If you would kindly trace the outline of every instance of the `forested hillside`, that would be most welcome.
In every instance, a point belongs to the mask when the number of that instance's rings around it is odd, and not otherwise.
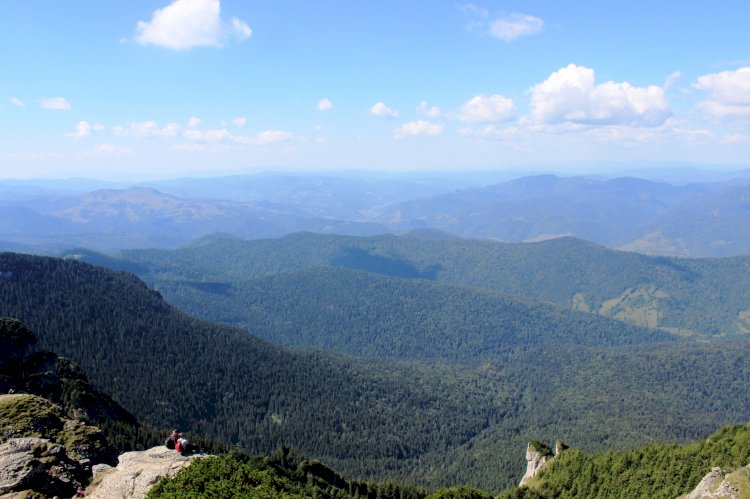
[[[176,280],[179,286],[202,286],[220,298],[222,285],[241,283],[272,275],[322,267],[342,267],[410,279],[423,279],[484,288],[554,303],[566,308],[589,311],[639,325],[662,328],[685,335],[724,335],[750,332],[750,256],[719,259],[685,259],[647,256],[611,250],[584,241],[568,238],[525,244],[510,244],[442,237],[432,232],[418,232],[401,236],[352,237],[303,233],[272,240],[246,241],[213,238],[200,241],[188,248],[167,251],[143,250],[122,252],[120,265],[127,265],[149,282]],[[175,305],[202,315],[199,304],[181,300],[173,286],[164,295]],[[218,284],[211,291],[210,283]],[[223,322],[235,322],[224,317]]]
[[[712,484],[716,493],[722,477],[727,485],[720,497],[747,498],[750,489],[750,423],[722,428],[707,439],[683,445],[657,444],[627,450],[588,454],[576,449],[566,449],[524,487],[508,489],[499,494],[498,499],[529,499],[599,497],[603,498],[626,497],[670,498],[683,497],[697,486],[706,475],[721,477]],[[417,487],[394,483],[370,483],[348,480],[316,460],[309,460],[286,448],[269,457],[249,456],[238,452],[204,460],[181,472],[172,479],[165,479],[150,492],[149,497],[164,498],[195,494],[201,496],[217,494],[241,496],[327,497],[348,498],[369,497],[423,499],[451,498],[486,499],[492,497],[488,492],[465,486],[455,486],[430,493]]]
[[[509,490],[500,495],[501,499],[520,498],[627,497],[674,498],[690,492],[713,467],[721,467],[725,472],[737,470],[750,465],[750,423],[722,428],[705,440],[685,445],[660,444],[623,451],[610,451],[590,455],[577,450],[566,450],[524,488]],[[747,497],[750,492],[750,476],[746,467],[735,483],[739,487],[736,492],[726,491],[725,495],[714,497]]]
[[[567,345],[605,346],[675,341],[675,337],[667,333],[629,325],[595,315],[561,309],[551,304],[515,297],[491,290],[420,280],[409,280],[343,268],[319,268],[312,270],[280,274],[243,283],[221,284],[164,280],[154,281],[156,287],[184,310],[208,320],[241,326],[277,344],[308,347],[370,357],[396,357],[408,359],[440,359],[464,361],[479,358],[491,358],[519,347],[549,347]]]
[[[145,422],[161,427],[176,426],[238,445],[250,451],[270,452],[284,442],[335,467],[349,477],[403,479],[433,487],[468,482],[488,490],[499,490],[516,482],[522,473],[524,443],[534,436],[546,439],[563,437],[573,446],[592,451],[659,441],[701,438],[724,423],[745,421],[750,413],[749,368],[750,343],[741,339],[708,342],[672,341],[625,346],[514,345],[483,361],[463,366],[441,362],[426,363],[344,357],[276,347],[240,330],[210,324],[179,313],[134,276],[73,261],[0,253],[0,314],[19,318],[36,331],[43,347],[64,353],[89,373],[90,379]]]

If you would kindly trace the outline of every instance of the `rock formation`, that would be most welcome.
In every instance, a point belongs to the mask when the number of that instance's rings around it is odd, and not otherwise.
[[[97,473],[92,484],[86,491],[86,497],[97,499],[139,499],[145,497],[149,489],[163,477],[170,477],[191,464],[192,460],[206,456],[202,455],[184,456],[165,447],[159,446],[145,451],[124,453],[119,458],[119,463],[116,468],[105,469]]]
[[[0,445],[0,495],[12,493],[31,492],[41,493],[46,496],[63,496],[72,497],[88,480],[90,475],[89,463],[71,459],[62,445],[55,444],[46,439],[28,437],[26,438],[11,438]]]
[[[566,447],[564,443],[556,440],[554,453],[548,446],[536,440],[528,443],[526,454],[527,464],[527,468],[525,473],[519,484],[520,487],[525,486],[529,480],[536,476],[541,470],[545,468],[563,452]]]
[[[750,464],[731,473],[725,473],[720,467],[715,467],[705,476],[694,490],[688,494],[680,497],[680,499],[741,499],[750,497]]]

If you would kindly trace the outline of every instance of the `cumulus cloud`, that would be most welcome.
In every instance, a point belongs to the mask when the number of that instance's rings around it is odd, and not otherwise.
[[[245,127],[248,120],[244,117],[237,117],[232,120],[232,122],[236,127],[241,128]]]
[[[188,127],[191,128],[195,128],[199,126],[201,122],[201,119],[197,117],[191,117],[188,121]]]
[[[435,106],[429,106],[427,101],[421,101],[419,105],[416,109],[418,114],[426,116],[435,118],[441,116],[441,111],[439,107]]]
[[[369,109],[369,113],[374,116],[393,119],[398,117],[399,111],[389,107],[382,102],[378,102]]]
[[[241,41],[250,38],[252,34],[252,30],[247,24],[236,17],[232,17],[231,24],[234,35],[237,39]]]
[[[531,97],[531,120],[536,123],[549,124],[604,125],[657,126],[662,125],[671,115],[665,98],[664,89],[658,86],[636,87],[627,82],[607,82],[596,85],[594,69],[572,64],[551,74],[545,81],[530,88],[528,92]]]
[[[693,87],[705,93],[708,98],[698,103],[698,109],[717,119],[750,117],[750,67],[743,67],[733,71],[726,71],[704,75],[698,78]]]
[[[469,3],[458,7],[468,19],[466,27],[470,30],[478,31],[504,41],[512,41],[520,37],[532,35],[536,34],[542,31],[544,26],[544,21],[540,18],[527,14],[515,12],[501,12],[493,15],[488,10]]]
[[[112,128],[115,134],[122,137],[141,139],[152,137],[164,137],[162,138],[174,137],[178,134],[180,127],[175,123],[170,123],[163,127],[159,127],[155,121],[151,120],[146,122],[132,123],[128,127],[118,126]]]
[[[236,141],[244,144],[263,145],[267,145],[280,142],[284,142],[290,140],[293,136],[293,132],[274,130],[267,130],[258,133],[258,134],[250,136],[242,136],[236,137]]]
[[[516,108],[512,99],[496,94],[491,96],[478,95],[471,99],[462,106],[459,118],[460,120],[470,122],[497,122],[508,121],[514,118],[516,114]]]
[[[74,132],[66,133],[66,136],[70,137],[77,140],[90,136],[93,128],[91,124],[86,121],[80,121],[76,124]]]
[[[442,135],[444,128],[444,124],[438,123],[434,123],[423,120],[414,121],[405,123],[394,131],[394,139],[401,140],[410,136],[433,136]]]
[[[221,8],[219,0],[174,0],[171,4],[154,12],[150,21],[141,21],[137,22],[135,40],[142,45],[154,45],[176,50],[186,50],[194,47],[205,46],[221,47],[230,36],[240,41],[251,37],[252,29],[244,22],[237,18],[232,18],[231,23],[225,23],[221,18],[220,12]]]
[[[227,129],[206,130],[188,129],[183,132],[183,136],[191,140],[206,142],[218,142],[232,138],[232,135]]]
[[[182,136],[192,141],[210,143],[230,143],[250,145],[266,145],[289,140],[294,136],[292,132],[273,130],[262,131],[254,135],[235,135],[226,129],[205,130],[189,129],[183,132]]]
[[[15,97],[13,97],[9,99],[10,103],[18,107],[24,107],[25,105],[25,103],[19,99]]]
[[[72,105],[68,102],[62,97],[54,97],[52,98],[42,98],[39,102],[40,106],[44,109],[51,110],[68,110],[72,109]]]
[[[665,90],[668,90],[675,87],[678,83],[682,76],[681,71],[675,71],[669,75],[665,81],[663,86]]]
[[[319,101],[317,106],[318,110],[323,111],[330,110],[333,106],[333,105],[332,101],[327,98],[324,98]]]
[[[530,15],[519,13],[511,13],[497,18],[490,22],[489,29],[490,34],[494,37],[506,41],[511,41],[522,36],[526,36],[536,34],[542,31],[544,24],[542,19]]]

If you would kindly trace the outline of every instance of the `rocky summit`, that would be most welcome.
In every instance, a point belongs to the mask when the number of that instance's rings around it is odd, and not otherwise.
[[[92,484],[86,491],[86,497],[104,499],[139,499],[145,497],[151,487],[157,483],[161,478],[174,476],[177,472],[190,465],[193,460],[206,456],[202,454],[186,456],[162,446],[158,446],[144,451],[123,453],[119,458],[119,464],[115,467],[101,466],[97,468]]]

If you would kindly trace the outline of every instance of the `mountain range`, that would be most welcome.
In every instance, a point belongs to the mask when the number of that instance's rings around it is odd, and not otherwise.
[[[750,254],[750,235],[742,228],[750,226],[750,181],[745,177],[714,182],[674,184],[628,177],[605,179],[598,176],[561,177],[543,174],[481,186],[441,175],[407,178],[261,174],[205,179],[181,179],[140,184],[116,184],[104,189],[85,191],[96,184],[91,182],[61,183],[57,191],[47,184],[0,183],[0,239],[5,249],[53,252],[77,246],[111,252],[126,248],[154,247],[171,248],[184,245],[195,239],[217,233],[239,238],[260,239],[302,231],[359,235],[399,233],[418,228],[433,228],[458,236],[510,242],[526,242],[572,236],[610,247],[649,254],[698,257]],[[473,178],[474,182],[491,180],[490,176]]]

